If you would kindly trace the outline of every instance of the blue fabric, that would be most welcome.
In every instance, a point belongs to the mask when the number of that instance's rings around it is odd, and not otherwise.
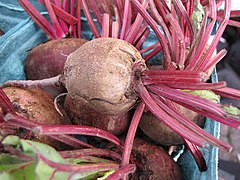
[[[18,2],[17,0],[0,0],[0,27],[5,33],[16,25],[24,20],[28,17],[29,17],[27,13],[24,10]],[[30,1],[39,11],[43,11],[45,9],[43,5],[41,5],[38,1],[34,0],[30,0]]]
[[[0,83],[2,83],[8,80],[13,79],[25,79],[24,67],[24,63],[28,52],[30,49],[43,42],[46,40],[46,36],[43,32],[43,31],[38,28],[33,22],[30,18],[26,20],[24,20],[16,26],[8,31],[7,33],[0,38],[0,73],[1,71]]]
[[[0,38],[0,83],[4,82],[11,79],[25,79],[24,66],[25,61],[27,54],[30,49],[43,42],[47,40],[45,33],[32,21],[20,6],[16,0],[0,0],[0,27],[7,33]],[[179,161],[183,171],[183,179],[188,180],[210,180],[217,180],[218,177],[217,172],[217,165],[218,149],[209,145],[209,149],[202,149],[202,151],[207,163],[208,169],[206,172],[200,173],[194,160],[189,152],[185,152],[180,156]],[[204,129],[212,134],[217,137],[219,136],[219,124],[214,121],[207,119]],[[86,21],[83,24],[85,30],[83,33],[84,38],[88,39],[92,39],[92,35],[88,30],[88,25]],[[44,8],[36,0],[31,1],[39,10],[44,11]],[[156,37],[150,37],[148,42],[144,45],[147,46],[156,42]],[[217,82],[216,72],[214,72],[212,78],[212,82]],[[152,60],[155,61],[161,58],[159,58]],[[159,63],[158,61],[153,63]]]

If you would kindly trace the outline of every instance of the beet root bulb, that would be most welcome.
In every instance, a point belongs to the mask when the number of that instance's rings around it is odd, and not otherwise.
[[[73,124],[88,126],[92,126],[109,132],[117,136],[120,135],[126,131],[130,122],[131,116],[131,111],[120,114],[114,115],[110,114],[104,114],[100,113],[89,107],[88,107],[86,103],[82,101],[74,101],[71,97],[67,95],[64,102],[64,109]]]
[[[82,45],[87,42],[87,40],[74,38],[64,38],[66,39],[56,40],[51,40],[45,43],[39,45],[33,48],[29,53],[26,60],[25,67],[25,68],[27,79],[35,80],[40,79],[50,78],[58,75],[62,73],[68,55],[77,49]]]
[[[139,138],[135,138],[133,146],[133,156],[138,168],[137,175],[138,173],[138,179],[141,179],[146,180],[144,179],[153,180],[157,179],[172,180],[180,180],[181,178],[181,171],[179,166],[165,150],[158,146],[151,144],[148,142],[144,140]]]
[[[179,135],[164,124],[157,119],[152,113],[148,111],[148,112],[142,114],[141,120],[139,126],[140,128],[145,134],[147,136],[152,140],[157,143],[165,146],[169,146],[182,144],[185,142],[184,141],[180,135]],[[204,125],[204,117],[180,105],[176,104],[176,107],[179,112],[188,119],[192,121],[201,127]]]
[[[82,45],[87,42],[87,40],[75,38],[64,38],[66,39],[55,40],[51,40],[37,46],[32,49],[29,53],[26,60],[25,66],[25,70],[27,78],[27,79],[34,80],[38,80],[50,78],[58,75],[62,73],[63,71],[64,65],[67,59],[68,55],[77,49]],[[59,87],[54,87],[50,86],[48,87],[44,87],[45,92],[46,91],[53,96],[56,96],[61,93],[66,92],[65,88],[61,86]]]
[[[12,103],[15,110],[17,114],[37,123],[48,125],[50,125],[71,124],[71,122],[67,119],[60,115],[56,109],[55,108],[52,97],[47,94],[46,92],[41,89],[37,88],[33,88],[29,89],[16,87],[6,87],[2,89],[6,94]],[[48,144],[54,147],[59,150],[61,150],[65,149],[62,143],[46,136],[40,135],[31,135],[30,139],[33,140]],[[20,137],[25,137],[26,131],[21,128],[18,129],[17,127],[10,127],[16,129],[12,132],[16,132],[15,133],[11,135],[16,135]],[[5,135],[9,135],[11,134],[7,134]]]
[[[64,71],[61,81],[62,81],[72,98],[81,100],[85,102],[92,108],[99,112],[107,114],[120,114],[129,110],[134,106],[138,98],[132,88],[132,80],[133,72],[132,70],[135,63],[140,63],[144,65],[144,61],[136,48],[126,41],[112,38],[99,38],[94,40],[93,40],[86,43],[77,50],[71,54],[69,56],[65,64]]]

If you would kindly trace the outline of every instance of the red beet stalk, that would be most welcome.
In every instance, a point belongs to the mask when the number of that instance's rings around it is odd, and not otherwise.
[[[93,136],[100,137],[110,141],[119,146],[121,146],[121,143],[119,139],[115,136],[108,132],[94,127],[88,126],[70,125],[42,125],[34,128],[33,131],[34,133],[42,135],[49,135],[68,134],[75,134]]]

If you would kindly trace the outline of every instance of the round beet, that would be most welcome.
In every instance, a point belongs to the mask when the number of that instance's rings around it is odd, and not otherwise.
[[[158,146],[151,144],[148,142],[144,140],[139,138],[135,138],[133,146],[133,150],[132,153],[138,169],[137,172],[138,179],[145,180],[180,180],[181,178],[181,174],[180,167],[165,150]]]
[[[109,132],[115,135],[120,135],[127,130],[131,117],[131,112],[127,112],[120,114],[115,115],[109,114],[102,114],[87,106],[87,104],[82,101],[74,101],[71,97],[67,95],[65,99],[64,105],[64,109],[69,117],[73,124],[89,126],[93,126],[98,128]]]
[[[184,142],[181,136],[180,136],[172,130],[157,119],[150,111],[143,113],[139,126],[140,128],[144,133],[146,135],[153,141],[162,145],[169,146],[174,145],[183,144]],[[205,121],[203,116],[200,115],[180,105],[176,104],[176,107],[179,112],[188,119],[192,121],[201,127],[203,126]]]
[[[78,99],[87,103],[92,108],[102,113],[109,114],[120,114],[129,110],[134,106],[138,97],[134,92],[131,85],[132,79],[133,65],[137,62],[144,62],[140,54],[136,48],[127,42],[122,40],[111,38],[100,38],[93,40],[86,43],[77,50],[71,54],[69,56],[65,64],[64,73],[62,77],[62,80],[70,96],[74,99]]]
[[[36,88],[27,89],[15,87],[6,87],[2,89],[6,94],[12,103],[14,107],[16,112],[20,115],[37,122],[43,124],[49,125],[64,124],[71,124],[69,121],[59,114],[55,108],[53,101],[53,99],[44,91],[42,89]],[[64,149],[59,141],[57,141],[46,136],[42,136],[40,135],[38,136],[32,136],[31,139],[34,140],[40,141],[40,142],[48,144],[58,149]],[[20,135],[18,136],[24,135],[21,130],[17,130],[17,134],[13,134],[16,135]]]
[[[52,40],[34,47],[29,53],[26,61],[25,68],[27,79],[31,79],[32,80],[49,78],[57,75],[61,74],[68,55],[77,49],[82,45],[87,42],[87,40],[75,38],[64,38],[66,39],[56,40]]]

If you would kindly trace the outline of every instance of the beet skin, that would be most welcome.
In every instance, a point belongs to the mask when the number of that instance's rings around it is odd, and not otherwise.
[[[134,64],[138,63],[145,64],[138,50],[128,42],[122,40],[111,38],[97,38],[86,43],[77,50],[70,54],[65,64],[64,71],[61,80],[65,86],[70,96],[75,100],[79,99],[85,102],[92,108],[99,112],[107,114],[120,114],[129,111],[135,104],[138,98],[138,97],[133,90],[132,81],[134,75],[133,68]]]
[[[154,145],[149,143],[149,142],[139,138],[135,138],[134,140],[133,149],[132,151],[135,162],[137,166],[137,173],[138,179],[143,180],[180,180],[181,178],[181,173],[179,165],[178,165],[166,151],[159,146]]]
[[[64,38],[66,39],[56,40],[51,40],[45,43],[39,45],[33,48],[29,53],[26,61],[25,68],[27,79],[35,80],[39,79],[43,79],[53,77],[62,73],[64,65],[67,59],[68,55],[77,49],[86,42],[87,42],[87,40],[74,38]]]
[[[12,103],[16,112],[20,115],[38,123],[49,125],[66,124],[71,124],[71,122],[59,114],[55,108],[53,101],[53,100],[46,92],[41,89],[37,88],[33,88],[29,89],[14,87],[7,87],[3,88],[3,90],[6,94]],[[32,136],[31,139],[34,140],[51,145],[52,146],[59,150],[59,149],[63,150],[65,145],[61,143],[60,142],[46,136],[38,135],[40,136]],[[24,135],[20,128],[19,130],[17,130],[16,134],[12,135],[24,136]]]
[[[102,114],[87,106],[87,104],[82,101],[74,101],[71,97],[67,95],[65,99],[64,106],[64,108],[68,116],[73,124],[89,126],[97,127],[98,128],[109,132],[117,136],[120,135],[127,130],[131,117],[131,111],[120,114],[115,115],[109,114]]]
[[[139,126],[142,131],[152,140],[159,144],[166,146],[178,145],[184,143],[183,139],[176,133],[164,124],[157,119],[150,111],[143,113]],[[201,127],[203,126],[205,121],[203,116],[200,115],[196,113],[195,112],[176,104],[176,107],[181,114]]]

